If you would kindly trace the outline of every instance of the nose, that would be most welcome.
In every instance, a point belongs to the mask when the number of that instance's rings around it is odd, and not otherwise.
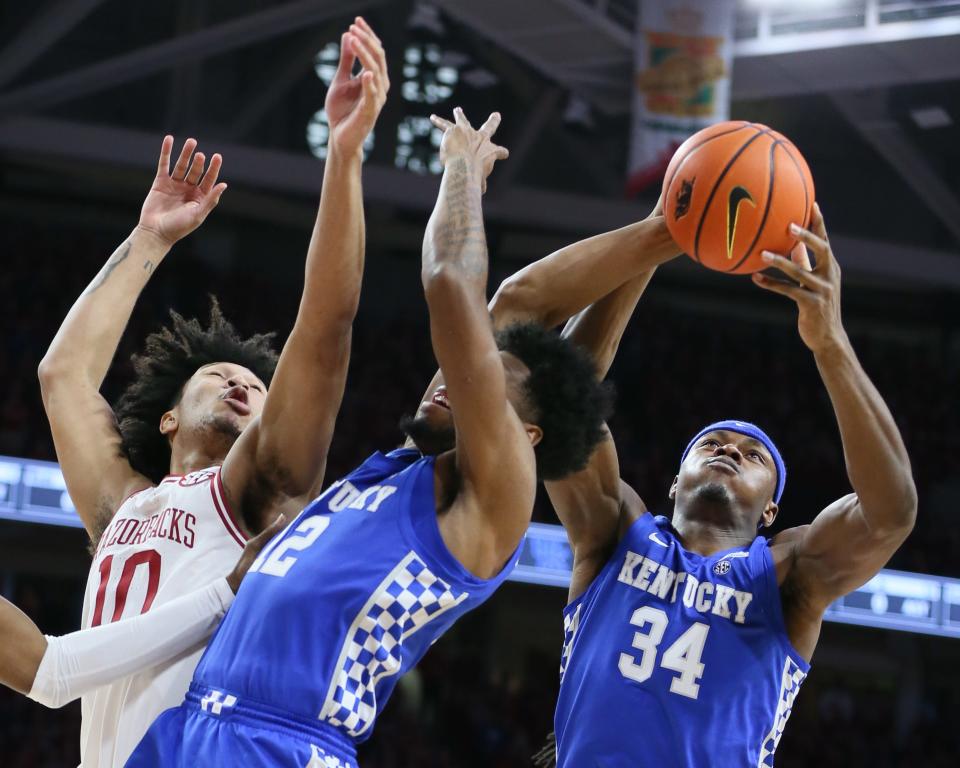
[[[245,390],[249,390],[249,385],[239,377],[234,376],[228,378],[226,383],[228,388],[231,388],[237,386],[242,386]]]
[[[727,444],[719,446],[715,449],[715,456],[727,456],[733,459],[738,464],[742,462],[743,455],[735,445],[731,443],[727,443]]]

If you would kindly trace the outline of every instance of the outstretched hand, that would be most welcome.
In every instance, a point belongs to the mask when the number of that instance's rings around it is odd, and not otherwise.
[[[358,16],[347,32],[342,35],[339,64],[327,94],[325,108],[330,129],[330,146],[345,156],[360,152],[366,138],[372,130],[385,101],[390,86],[384,49],[380,40],[366,21]],[[352,75],[353,67],[358,59],[363,67],[357,76]]]
[[[801,338],[808,348],[817,353],[837,344],[845,338],[840,309],[840,268],[832,252],[819,206],[815,204],[810,231],[791,223],[791,232],[800,240],[788,258],[764,250],[762,259],[770,266],[777,268],[795,282],[788,282],[757,273],[752,276],[754,283],[765,289],[787,296],[795,301],[799,309],[798,325]],[[808,250],[813,253],[815,262],[811,266]]]
[[[156,176],[142,208],[138,227],[155,235],[169,247],[199,227],[219,201],[227,186],[226,182],[216,183],[222,163],[222,155],[214,154],[204,174],[205,156],[203,152],[194,152],[198,142],[192,138],[187,138],[172,173],[170,169],[170,160],[175,138],[169,135],[163,139]]]
[[[493,112],[479,129],[474,129],[460,107],[455,107],[454,112],[455,123],[431,114],[430,119],[434,126],[444,131],[443,138],[440,147],[440,158],[444,165],[453,158],[462,158],[479,167],[482,174],[482,191],[486,192],[486,179],[490,174],[496,161],[506,159],[510,154],[506,148],[493,143],[492,139],[502,119],[499,112]]]

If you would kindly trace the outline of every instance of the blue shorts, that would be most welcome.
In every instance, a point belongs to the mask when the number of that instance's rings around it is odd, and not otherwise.
[[[166,710],[156,719],[125,765],[129,768],[211,768],[244,766],[248,768],[357,768],[355,744],[341,732],[317,719],[310,719],[237,697],[226,692],[193,683],[181,707]]]

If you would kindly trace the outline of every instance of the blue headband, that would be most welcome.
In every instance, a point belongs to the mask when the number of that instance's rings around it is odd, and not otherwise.
[[[775,503],[779,504],[785,485],[786,475],[786,469],[785,464],[779,451],[772,440],[765,432],[755,425],[747,422],[735,420],[726,420],[711,424],[704,428],[690,441],[682,455],[681,465],[698,440],[708,433],[721,430],[733,432],[745,435],[755,439],[762,443],[772,455],[777,470],[777,480],[774,498]]]

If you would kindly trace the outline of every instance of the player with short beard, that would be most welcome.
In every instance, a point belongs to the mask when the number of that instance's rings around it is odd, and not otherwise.
[[[916,491],[903,441],[886,404],[859,364],[840,318],[840,268],[834,257],[818,206],[810,229],[791,227],[802,244],[789,258],[767,253],[763,257],[793,282],[754,274],[756,285],[787,296],[797,303],[799,336],[812,353],[837,417],[852,492],[829,505],[808,525],[789,528],[768,539],[761,533],[775,522],[786,479],[786,466],[773,440],[757,426],[738,419],[707,425],[688,443],[669,494],[675,502],[672,520],[654,515],[621,475],[614,440],[603,441],[584,470],[546,488],[568,535],[574,557],[561,666],[561,685],[555,718],[556,740],[539,757],[541,765],[672,768],[716,765],[769,766],[818,641],[824,612],[832,601],[864,584],[882,568],[913,528],[917,509]],[[590,273],[618,280],[621,285],[572,320],[563,334],[591,351],[602,374],[608,370],[629,317],[661,257],[655,254],[627,259],[617,247],[618,234],[609,232],[595,254]],[[543,307],[550,305],[557,264],[545,261],[530,266],[500,297],[515,318],[545,320]],[[686,386],[710,387],[710,376],[736,375],[735,359],[729,371],[707,371]]]
[[[389,84],[383,51],[366,22],[359,18],[342,37],[340,62],[325,101],[331,132],[318,215],[306,258],[304,286],[296,321],[278,360],[264,335],[242,340],[214,303],[208,328],[173,314],[173,325],[148,338],[145,353],[134,359],[135,379],[113,412],[99,391],[138,296],[174,244],[201,225],[227,187],[217,181],[222,159],[215,153],[205,173],[206,157],[188,138],[171,172],[172,136],[163,141],[156,177],[143,205],[139,223],[71,309],[40,366],[41,390],[68,490],[95,549],[85,597],[82,627],[94,627],[146,612],[229,572],[248,535],[261,530],[281,512],[297,513],[321,489],[328,448],[343,392],[364,261],[364,223],[361,188],[362,145],[383,106]],[[158,713],[182,700],[203,646],[200,642],[171,660],[84,696],[80,755],[85,768],[122,765]],[[358,58],[363,71],[350,74]]]
[[[251,768],[321,766],[356,768],[356,745],[370,737],[378,717],[398,680],[459,617],[488,599],[510,573],[532,514],[538,477],[560,478],[584,465],[600,438],[610,399],[587,354],[538,324],[517,324],[494,335],[486,305],[487,251],[480,200],[485,178],[506,150],[491,143],[500,115],[475,130],[457,108],[456,123],[434,119],[445,132],[440,151],[445,168],[440,193],[424,239],[421,277],[430,316],[431,339],[441,374],[407,430],[417,438],[416,446],[374,455],[323,491],[255,561],[235,602],[198,665],[184,705],[161,714],[132,755],[127,768],[170,768],[198,764],[242,764]]]

